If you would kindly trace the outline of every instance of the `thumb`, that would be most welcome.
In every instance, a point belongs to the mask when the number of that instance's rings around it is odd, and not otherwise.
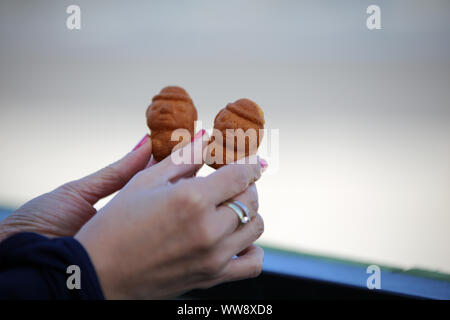
[[[87,201],[92,205],[93,205],[99,200],[119,190],[138,172],[144,169],[149,161],[151,154],[151,139],[147,134],[134,149],[121,159],[98,171],[81,179],[69,183],[70,187],[77,192]]]

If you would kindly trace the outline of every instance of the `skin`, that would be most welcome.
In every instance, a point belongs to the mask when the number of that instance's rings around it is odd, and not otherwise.
[[[223,282],[255,277],[261,273],[264,250],[252,244],[264,233],[264,223],[258,212],[258,200],[255,182],[261,175],[261,164],[232,164],[223,167],[207,177],[194,177],[201,164],[174,164],[169,157],[157,164],[150,160],[151,142],[149,137],[143,145],[117,162],[88,177],[72,182],[29,202],[0,224],[0,234],[3,238],[16,232],[29,231],[52,236],[74,236],[86,249],[96,269],[105,297],[112,299],[150,299],[173,298],[187,291],[197,288],[207,288]],[[235,213],[229,208],[220,205],[224,200],[237,199],[250,209],[251,221],[242,226]],[[92,205],[101,198],[122,189],[106,206],[96,213]],[[175,152],[193,152],[194,148],[186,147]],[[206,136],[200,147],[205,148],[208,140]]]

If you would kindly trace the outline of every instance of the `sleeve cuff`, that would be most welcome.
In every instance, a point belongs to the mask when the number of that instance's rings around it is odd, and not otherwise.
[[[86,250],[77,240],[71,237],[64,237],[51,239],[34,233],[18,233],[0,242],[0,274],[19,275],[14,279],[9,279],[8,283],[15,286],[9,290],[23,297],[36,297],[43,299],[98,300],[105,299],[94,267]],[[67,268],[72,265],[79,266],[81,289],[68,289],[67,280],[72,274],[67,272]],[[20,273],[15,273],[14,270],[20,270]],[[37,285],[26,285],[31,282]]]

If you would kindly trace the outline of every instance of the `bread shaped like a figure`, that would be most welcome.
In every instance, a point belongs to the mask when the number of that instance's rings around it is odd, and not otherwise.
[[[252,101],[244,98],[229,104],[216,115],[214,122],[214,131],[206,155],[206,163],[212,167],[217,169],[224,165],[257,153],[257,150],[263,137],[263,132],[265,121],[263,112],[259,105]]]
[[[177,141],[171,141],[173,131],[180,129],[185,129],[190,132],[190,137],[194,137],[195,122],[197,119],[197,111],[192,100],[188,94],[183,88],[175,86],[169,86],[162,89],[160,93],[153,97],[152,102],[149,106],[146,112],[147,124],[151,132],[150,134],[152,142],[152,153],[155,160],[159,162],[171,154],[175,146],[181,143],[186,144],[190,142],[190,139],[184,142],[182,137]]]

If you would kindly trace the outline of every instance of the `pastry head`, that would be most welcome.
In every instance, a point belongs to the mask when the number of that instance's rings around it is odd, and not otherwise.
[[[171,141],[172,132],[177,129],[187,129],[193,137],[194,133],[194,126],[197,119],[197,111],[189,95],[182,87],[170,86],[162,89],[160,93],[153,97],[152,102],[146,112],[147,124],[151,131],[152,145],[152,150],[155,160],[159,161],[171,154],[173,148],[181,141]]]
[[[215,131],[208,149],[206,162],[212,167],[216,169],[224,165],[256,153],[263,136],[259,129],[264,129],[265,120],[263,111],[256,103],[248,99],[240,99],[232,103],[230,103],[218,113],[214,121],[214,127]],[[222,161],[214,161],[214,157],[222,159]],[[216,138],[218,133],[220,139]]]
[[[151,105],[147,108],[147,124],[151,130],[174,130],[180,128],[186,128],[193,133],[194,129],[194,121],[197,120],[197,111],[193,104],[192,100],[188,94],[182,87],[170,86],[162,89],[160,93],[153,97]]]

